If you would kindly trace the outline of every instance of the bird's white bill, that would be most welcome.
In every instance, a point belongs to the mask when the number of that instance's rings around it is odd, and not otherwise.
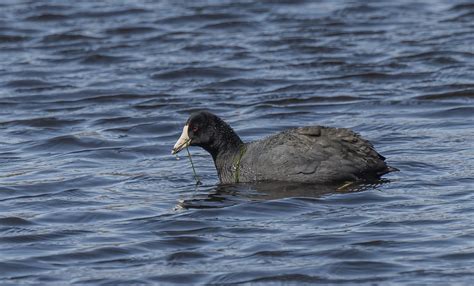
[[[178,153],[179,152],[183,149],[189,146],[190,140],[188,134],[188,125],[184,125],[182,133],[180,137],[177,141],[173,148],[171,153],[174,154]]]

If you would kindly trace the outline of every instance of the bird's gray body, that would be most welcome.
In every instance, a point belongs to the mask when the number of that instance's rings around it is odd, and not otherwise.
[[[221,183],[229,183],[267,181],[285,181],[307,183],[328,183],[360,180],[370,178],[376,178],[393,170],[384,163],[385,158],[377,153],[371,143],[350,130],[342,128],[332,128],[320,126],[310,126],[287,130],[258,141],[246,143],[239,148],[235,148],[221,154],[214,159],[216,167]]]

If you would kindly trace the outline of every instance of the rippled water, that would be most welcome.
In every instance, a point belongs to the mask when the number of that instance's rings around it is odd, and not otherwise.
[[[44,284],[191,283],[371,283],[470,284],[474,279],[474,127],[474,5],[469,1],[147,1],[9,1],[0,2],[0,235],[0,284],[40,283]],[[245,140],[254,140],[290,127],[315,124],[352,128],[370,140],[392,165],[402,171],[390,174],[378,185],[358,186],[344,192],[317,186],[271,184],[219,186],[211,157],[201,149],[191,148],[203,185],[196,189],[188,159],[171,157],[170,151],[191,111],[209,109],[226,119]]]

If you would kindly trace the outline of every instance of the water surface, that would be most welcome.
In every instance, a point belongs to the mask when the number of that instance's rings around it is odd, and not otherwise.
[[[386,284],[390,283],[449,284],[470,284],[474,278],[474,147],[474,5],[468,1],[139,1],[74,1],[1,1],[0,6],[0,225],[0,284],[138,284],[315,283]],[[214,111],[230,123],[246,142],[292,127],[313,124],[351,128],[365,136],[400,172],[389,174],[386,182],[339,191],[323,187],[279,184],[220,186],[210,155],[197,148],[190,148],[203,185],[196,189],[188,160],[169,155],[190,112],[204,109]]]

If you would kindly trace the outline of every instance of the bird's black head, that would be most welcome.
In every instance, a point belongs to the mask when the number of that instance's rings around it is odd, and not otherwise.
[[[209,112],[203,111],[191,114],[184,127],[180,137],[174,146],[171,154],[175,154],[189,146],[200,146],[206,150],[214,156],[219,150],[224,148],[228,145],[230,147],[234,144],[241,144],[242,142],[240,139],[230,126],[217,116]]]

